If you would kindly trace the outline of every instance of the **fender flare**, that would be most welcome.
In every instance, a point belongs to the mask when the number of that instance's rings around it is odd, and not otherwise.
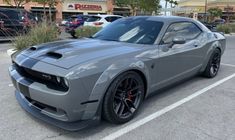
[[[83,119],[89,119],[94,117],[95,116],[100,117],[102,112],[103,99],[109,87],[113,80],[121,74],[127,71],[134,70],[141,72],[145,77],[146,81],[146,90],[148,86],[149,88],[149,73],[148,69],[144,63],[142,61],[134,59],[127,59],[123,60],[117,61],[108,67],[101,75],[94,86],[94,87],[92,90],[92,92],[89,97],[89,100],[98,100],[98,102],[97,103],[87,104],[85,111],[83,114],[82,120]],[[146,95],[148,92],[148,90],[147,90],[146,91]]]

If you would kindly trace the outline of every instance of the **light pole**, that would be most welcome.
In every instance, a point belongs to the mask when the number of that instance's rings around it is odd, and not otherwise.
[[[207,22],[207,6],[208,0],[205,0],[205,22]]]

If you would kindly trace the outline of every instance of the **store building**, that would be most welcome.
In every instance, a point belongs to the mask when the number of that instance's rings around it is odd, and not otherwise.
[[[71,15],[82,14],[112,14],[114,6],[113,5],[113,0],[64,0],[63,3],[58,3],[55,7],[51,9],[53,17],[53,19],[57,21],[61,21],[63,19],[70,17]],[[30,2],[25,4],[21,7],[19,8],[24,9],[33,13],[38,17],[42,17],[44,13],[44,9],[42,4],[35,2]],[[2,0],[0,0],[0,8],[15,8],[14,6],[10,6],[15,4],[14,3],[14,2],[10,5],[8,4]],[[47,4],[45,10],[48,15],[49,9]]]
[[[181,0],[177,2],[179,3],[178,4],[179,10],[177,11],[177,15],[184,16],[190,16],[190,17],[196,14],[198,15],[199,19],[204,17],[206,12],[205,9],[207,8],[207,10],[210,8],[218,7],[219,8],[223,11],[223,15],[222,18],[226,19],[226,17],[230,16],[232,17],[235,13],[235,0],[207,0],[207,6],[206,5],[206,0]]]
[[[66,18],[72,15],[77,14],[82,14],[86,15],[93,14],[105,14],[109,13],[109,10],[107,0],[88,0],[84,1],[74,0],[66,0],[62,5],[62,18]]]

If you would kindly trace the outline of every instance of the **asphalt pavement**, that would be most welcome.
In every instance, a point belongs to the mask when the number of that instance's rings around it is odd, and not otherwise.
[[[77,132],[71,132],[63,130],[47,124],[33,117],[25,112],[18,104],[14,95],[14,88],[11,83],[7,70],[11,62],[10,58],[4,51],[0,51],[0,95],[0,140],[32,140],[30,139],[39,140],[61,140],[86,139],[90,140],[103,139],[111,139],[116,138],[122,140],[128,139],[131,140],[187,140],[206,140],[235,140],[235,77],[233,77],[235,73],[235,36],[229,36],[227,39],[227,48],[222,60],[222,65],[217,77],[213,79],[209,79],[201,77],[195,77],[169,89],[155,94],[149,98],[145,100],[135,118],[131,121],[123,125],[114,125],[103,121],[97,126]],[[5,48],[11,46],[5,44]],[[0,43],[0,50],[2,46]]]

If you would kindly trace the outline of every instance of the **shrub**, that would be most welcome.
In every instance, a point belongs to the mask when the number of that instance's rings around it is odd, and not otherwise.
[[[50,24],[46,24],[48,23],[44,22],[39,24],[31,28],[31,29],[27,34],[23,35],[17,36],[13,42],[13,46],[18,50],[20,50],[31,46],[40,44],[53,41],[58,40],[58,27],[57,29],[56,25]]]
[[[234,24],[229,24],[230,28],[231,28],[231,32],[234,33],[235,33],[235,24],[233,23]]]
[[[223,33],[228,34],[235,31],[235,29],[234,31],[235,27],[234,28],[233,30],[233,25],[229,24],[225,24],[223,25],[218,25],[217,27],[217,31],[220,32],[225,32]]]
[[[79,38],[85,37],[89,37],[93,35],[98,32],[98,31],[102,29],[101,27],[86,26],[81,26],[83,27],[77,28],[75,32],[76,32],[76,37]]]

